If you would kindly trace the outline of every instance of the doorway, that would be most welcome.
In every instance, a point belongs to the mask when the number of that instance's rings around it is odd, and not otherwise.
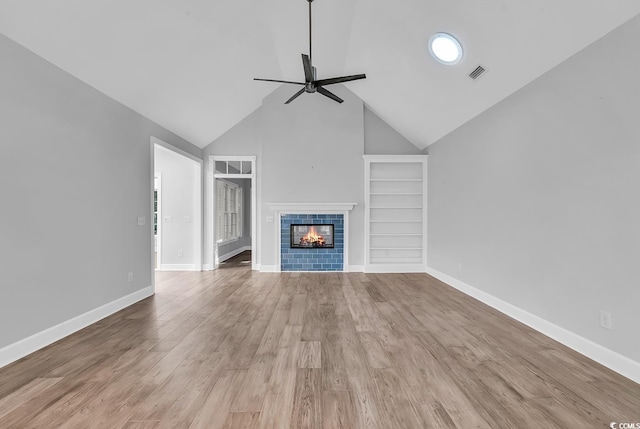
[[[209,196],[207,223],[209,232],[206,245],[208,258],[206,267],[212,269],[218,268],[225,261],[241,259],[245,265],[250,258],[251,269],[256,271],[258,262],[257,235],[257,202],[257,198],[255,164],[256,156],[210,156],[208,180]]]
[[[152,138],[153,181],[152,206],[154,222],[152,232],[153,266],[156,271],[202,271],[202,160],[191,155],[158,139]]]

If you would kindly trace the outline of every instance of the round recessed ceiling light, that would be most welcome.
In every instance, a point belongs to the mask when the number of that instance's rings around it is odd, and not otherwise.
[[[435,33],[429,40],[428,46],[431,54],[438,62],[448,65],[453,65],[459,63],[463,55],[462,47],[458,40],[449,34],[445,33]]]

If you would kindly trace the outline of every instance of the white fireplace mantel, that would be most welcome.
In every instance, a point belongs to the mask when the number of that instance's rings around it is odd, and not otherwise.
[[[277,228],[275,228],[275,244],[276,266],[272,269],[279,273],[281,269],[281,258],[280,249],[281,245],[280,216],[284,214],[340,214],[344,215],[344,237],[343,262],[344,272],[348,272],[349,234],[349,214],[357,204],[355,203],[267,203],[268,207],[276,213]]]
[[[268,203],[269,208],[274,211],[285,214],[297,214],[318,213],[316,214],[324,213],[333,214],[331,213],[339,214],[353,210],[357,203]]]

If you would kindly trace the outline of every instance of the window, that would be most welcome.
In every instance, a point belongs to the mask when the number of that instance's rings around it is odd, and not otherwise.
[[[158,216],[158,192],[156,188],[154,191],[154,235],[157,235],[157,228],[158,224],[157,220]]]
[[[239,185],[222,180],[216,179],[216,211],[217,215],[216,224],[216,237],[218,243],[235,240],[242,236],[242,226],[243,222],[242,211],[243,207],[242,189]]]
[[[458,40],[450,34],[444,33],[435,33],[430,39],[428,44],[429,50],[433,57],[439,62],[446,65],[453,65],[457,64],[461,61],[463,54],[462,46]]]

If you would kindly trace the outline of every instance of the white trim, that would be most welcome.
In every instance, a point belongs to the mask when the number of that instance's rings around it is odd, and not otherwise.
[[[372,162],[402,162],[413,163],[421,161],[426,163],[429,155],[388,155],[384,154],[376,155],[371,155],[367,154],[362,156],[365,160]]]
[[[203,271],[211,271],[213,269],[210,264],[203,264]]]
[[[150,195],[150,219],[153,219],[154,211],[154,205],[153,194],[155,190],[155,148],[154,139],[152,136],[150,139]],[[156,235],[154,234],[152,221],[149,221],[150,226],[149,231],[150,234],[151,248],[149,265],[151,282],[152,294],[155,293],[155,272],[158,261],[154,256],[154,250],[156,247]],[[161,195],[159,191],[157,195]]]
[[[145,288],[137,291],[63,322],[4,347],[0,351],[0,368],[18,360],[82,329],[146,298],[153,295],[153,286],[149,286]]]
[[[427,165],[428,155],[363,155],[364,163],[364,199],[365,203],[364,218],[364,268],[365,272],[383,273],[424,272],[427,270],[427,211],[427,202],[428,204],[427,192],[428,188],[427,183],[428,178]],[[371,206],[371,166],[375,163],[422,163],[422,178],[413,180],[422,182],[422,244],[421,248],[422,256],[420,264],[397,264],[389,263],[371,264],[371,216],[370,209],[374,207]]]
[[[203,255],[203,232],[204,228],[203,221],[204,197],[204,181],[203,176],[204,164],[203,160],[199,160],[199,162],[194,165],[194,185],[196,198],[195,198],[193,210],[194,215],[192,221],[194,237],[194,262],[196,271],[202,271]]]
[[[272,265],[261,265],[259,269],[261,273],[262,272],[266,272],[271,273],[276,272],[280,272],[280,270],[278,266]]]
[[[220,256],[218,256],[218,260],[217,262],[218,264],[227,260],[244,252],[247,251],[251,250],[251,246],[246,246],[242,247],[227,253],[227,254]]]
[[[158,265],[157,271],[201,271],[201,269],[197,268],[196,264],[161,264],[163,265]]]
[[[345,211],[351,211],[356,205],[356,203],[269,203],[268,205],[271,210],[285,214],[308,214],[306,213],[315,214],[341,214]]]
[[[348,272],[355,273],[363,273],[364,271],[364,265],[349,265],[348,268]]]
[[[255,161],[256,157],[252,155],[239,156],[233,155],[210,155],[210,158],[214,158],[215,160],[224,161]],[[210,171],[214,171],[213,167]],[[244,173],[245,178],[247,177],[246,173],[245,175]]]
[[[425,273],[426,269],[424,264],[381,264],[379,265],[375,264],[372,264],[365,266],[365,272],[370,273]]]
[[[427,273],[454,288],[482,302],[572,349],[622,375],[640,384],[640,363],[587,339],[524,310],[448,275],[428,267]]]
[[[158,187],[157,185],[157,191],[158,195],[157,200],[158,207],[157,212],[157,236],[156,244],[157,242],[156,258],[154,270],[158,267],[162,265],[162,207],[162,199],[161,195],[162,185],[162,173],[154,174],[154,182],[157,178]]]
[[[150,138],[152,145],[157,145],[188,158],[193,161],[202,165],[203,165],[203,160],[192,154],[188,152],[173,145],[163,141],[156,137],[152,136]]]

